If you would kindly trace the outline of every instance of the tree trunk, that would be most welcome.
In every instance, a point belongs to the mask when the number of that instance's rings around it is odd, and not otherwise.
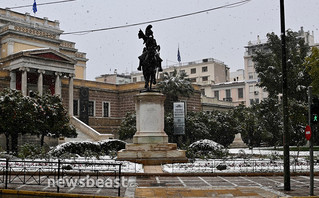
[[[41,134],[41,143],[40,141],[41,149],[43,147],[44,143],[44,134]]]
[[[10,143],[9,145],[10,135],[9,134],[5,134],[6,140],[6,151],[8,155],[10,152],[10,145],[9,147]]]
[[[14,134],[12,135],[11,136],[11,149],[14,154],[17,154],[18,152],[18,134]]]

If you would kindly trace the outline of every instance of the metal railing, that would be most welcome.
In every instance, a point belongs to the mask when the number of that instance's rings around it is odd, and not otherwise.
[[[243,160],[245,159],[229,160],[211,159],[209,160],[198,160],[192,163],[182,163],[170,164],[162,165],[164,172],[175,173],[277,173],[283,172],[283,160],[272,160],[266,159],[260,160],[256,159],[251,159]],[[290,167],[291,172],[309,172],[310,168],[310,164],[309,161],[295,161],[291,160]],[[315,169],[319,171],[319,163],[315,161],[314,165]],[[219,169],[217,165],[224,165],[225,169]]]
[[[68,162],[59,160],[51,161],[33,161],[11,160],[8,159],[4,160],[0,160],[0,184],[3,183],[6,190],[9,184],[34,185],[40,185],[45,183],[46,181],[48,186],[50,182],[56,187],[56,191],[60,193],[60,188],[64,186],[58,183],[62,181],[67,181],[71,184],[75,185],[79,185],[89,179],[93,181],[99,181],[105,184],[111,179],[116,180],[118,184],[121,184],[121,173],[122,163],[107,163],[85,162]],[[117,183],[112,182],[112,186],[102,185],[102,187],[108,188],[117,189],[118,196],[120,196],[121,185],[113,185]],[[90,187],[101,187],[101,184],[98,186],[97,182],[93,182],[95,184]]]

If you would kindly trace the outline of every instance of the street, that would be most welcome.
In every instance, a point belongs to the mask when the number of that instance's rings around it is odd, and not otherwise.
[[[188,190],[202,190],[206,192],[210,191],[215,192],[220,191],[239,193],[247,192],[254,193],[258,193],[254,196],[261,197],[271,197],[294,196],[309,196],[309,176],[291,176],[291,191],[287,192],[283,191],[283,176],[233,176],[192,176],[138,176],[122,177],[122,179],[128,180],[128,184],[121,188],[121,197],[138,197],[145,194],[150,196],[155,192],[155,188],[159,193],[158,189],[165,190],[165,194],[170,194],[177,197],[182,193],[192,192]],[[58,188],[48,185],[47,176],[40,177],[43,181],[40,185],[34,180],[30,179],[26,184],[22,184],[19,178],[15,178],[13,182],[8,184],[8,189],[39,191],[56,192]],[[96,187],[87,187],[74,186],[70,187],[64,187],[60,188],[60,193],[84,194],[108,196],[118,196],[118,189],[113,189],[105,187],[101,188]],[[319,195],[319,179],[315,178],[314,185],[315,186],[314,193],[315,195]],[[4,184],[0,184],[0,188],[4,188]],[[173,193],[180,193],[177,195]],[[173,192],[168,192],[170,190]]]

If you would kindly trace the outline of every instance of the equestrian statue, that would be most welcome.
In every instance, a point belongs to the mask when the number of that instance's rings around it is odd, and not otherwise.
[[[151,30],[152,26],[153,25],[148,25],[145,30],[145,35],[141,29],[139,30],[138,37],[139,39],[143,39],[145,46],[143,49],[143,54],[138,57],[139,59],[139,66],[137,70],[141,71],[142,69],[145,82],[145,89],[148,91],[152,90],[152,84],[156,85],[156,81],[155,74],[156,76],[156,71],[160,72],[163,71],[161,64],[162,60],[159,55],[160,47],[156,42],[153,35],[153,31]]]

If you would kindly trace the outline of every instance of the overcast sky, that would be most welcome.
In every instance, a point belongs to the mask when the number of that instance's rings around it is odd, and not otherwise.
[[[219,9],[208,12],[167,21],[152,23],[154,36],[161,48],[161,56],[163,60],[163,67],[177,63],[177,49],[179,45],[182,62],[196,61],[205,58],[214,58],[224,62],[233,71],[244,68],[243,54],[248,41],[256,41],[259,34],[261,39],[265,39],[268,32],[280,33],[280,17],[279,6],[280,0],[252,0],[243,5]],[[217,7],[243,0],[140,0],[77,0],[69,2],[57,4],[38,6],[37,17],[47,17],[51,20],[59,20],[61,29],[66,33],[76,31],[104,28],[126,25],[181,15]],[[92,80],[102,74],[113,73],[116,68],[119,73],[137,71],[138,57],[141,53],[143,48],[143,41],[139,40],[137,36],[139,29],[145,30],[147,24],[138,26],[83,34],[62,35],[61,39],[75,42],[77,50],[87,53],[87,79]],[[314,31],[315,42],[319,42],[319,0],[285,0],[286,27],[298,32],[303,25],[305,31]],[[32,4],[33,0],[0,0],[1,8]],[[32,13],[32,7],[26,7],[12,10],[23,13],[27,12]],[[37,0],[37,4],[51,2],[54,0]]]

